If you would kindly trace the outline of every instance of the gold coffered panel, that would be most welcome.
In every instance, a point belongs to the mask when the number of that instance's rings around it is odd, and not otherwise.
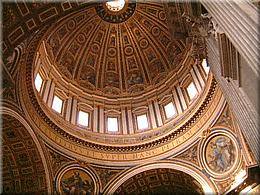
[[[114,95],[119,96],[128,94],[129,95],[141,93],[148,89],[152,89],[156,85],[166,81],[168,75],[172,75],[174,71],[177,71],[181,61],[184,57],[185,53],[183,45],[181,42],[172,39],[170,30],[168,27],[164,4],[156,3],[137,3],[133,15],[124,22],[119,23],[109,22],[102,19],[98,14],[94,6],[90,6],[83,11],[77,13],[60,20],[53,28],[49,30],[45,37],[51,61],[57,66],[63,77],[82,89],[92,93],[104,94],[109,96]],[[180,14],[175,16],[180,19]]]

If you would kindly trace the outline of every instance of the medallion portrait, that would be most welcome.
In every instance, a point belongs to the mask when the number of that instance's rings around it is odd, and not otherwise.
[[[212,138],[209,142],[206,147],[206,160],[207,164],[211,170],[217,173],[224,173],[230,170],[234,164],[235,160],[236,151],[235,148],[233,141],[228,137],[223,135],[219,135],[217,136]]]
[[[60,180],[59,187],[61,193],[64,194],[84,195],[89,195],[93,194],[94,190],[94,183],[90,176],[85,172],[83,170],[77,169],[73,169],[66,171],[62,176]]]

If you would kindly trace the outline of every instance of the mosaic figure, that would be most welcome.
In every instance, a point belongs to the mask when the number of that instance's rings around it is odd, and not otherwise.
[[[234,146],[232,142],[229,138],[222,136],[212,140],[209,145],[210,148],[208,156],[209,157],[209,161],[208,162],[211,168],[215,171],[221,173],[228,171],[232,166],[234,162]]]
[[[64,174],[63,178],[61,180],[61,187],[62,191],[64,194],[83,195],[88,195],[92,194],[93,190],[93,182],[89,176],[85,173],[79,170],[73,170],[72,172],[70,171]]]

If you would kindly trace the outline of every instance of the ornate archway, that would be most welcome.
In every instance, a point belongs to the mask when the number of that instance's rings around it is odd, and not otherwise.
[[[2,132],[3,161],[3,192],[10,193],[18,193],[22,192],[33,193],[39,192],[46,193],[51,193],[51,185],[50,176],[46,160],[44,154],[43,150],[37,137],[29,125],[23,117],[18,113],[6,107],[1,107],[0,111],[2,118],[3,123]]]
[[[162,161],[154,162],[138,166],[130,169],[126,171],[119,176],[107,186],[104,190],[104,194],[112,194],[125,182],[129,179],[136,175],[145,171],[156,169],[173,169],[177,171],[182,172],[191,177],[198,182],[201,186],[205,194],[212,194],[216,193],[214,184],[210,181],[211,180],[205,176],[200,170],[190,165],[185,162],[177,160],[173,160],[175,161]]]

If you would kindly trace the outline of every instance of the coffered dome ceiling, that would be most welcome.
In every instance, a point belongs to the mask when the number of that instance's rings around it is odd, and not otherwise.
[[[193,135],[204,128],[205,122],[215,114],[210,108],[214,110],[222,102],[220,90],[211,74],[207,75],[199,62],[195,63],[192,53],[192,49],[187,35],[190,29],[186,27],[181,15],[189,5],[150,3],[141,3],[131,4],[127,3],[118,11],[109,11],[105,3],[89,4],[81,10],[64,16],[53,24],[36,33],[30,42],[26,53],[25,68],[21,70],[20,86],[24,92],[21,96],[22,104],[28,115],[43,134],[47,136],[50,143],[65,148],[69,144],[68,153],[78,154],[89,160],[106,161],[112,160],[122,164],[130,162],[134,164],[142,160],[170,154],[179,150],[194,139]],[[198,89],[193,99],[188,95],[187,88],[196,79]],[[87,125],[79,124],[79,111],[85,112],[87,116],[84,120],[88,121]],[[39,91],[36,87],[36,78],[38,73],[44,82]],[[166,117],[166,105],[173,105],[173,113],[172,117]],[[111,118],[116,121],[116,130],[109,130],[108,125]],[[56,104],[55,97],[59,98],[60,111],[53,109]],[[140,117],[145,118],[146,127],[141,127]],[[159,147],[172,142],[166,150]],[[133,151],[137,154],[137,158],[132,155]],[[196,124],[203,117],[203,122]],[[180,143],[179,136],[183,136]],[[145,151],[145,156],[140,152]]]
[[[126,3],[122,9],[117,12],[109,11],[105,3],[96,5],[88,6],[85,10],[69,16],[59,21],[46,35],[45,40],[47,51],[51,61],[58,69],[64,78],[78,87],[95,94],[112,96],[111,95],[121,96],[137,94],[150,90],[159,84],[164,83],[167,79],[171,78],[178,68],[187,53],[183,39],[176,40],[172,38],[166,15],[166,4],[152,3]],[[176,25],[176,28],[181,28],[181,26]]]

